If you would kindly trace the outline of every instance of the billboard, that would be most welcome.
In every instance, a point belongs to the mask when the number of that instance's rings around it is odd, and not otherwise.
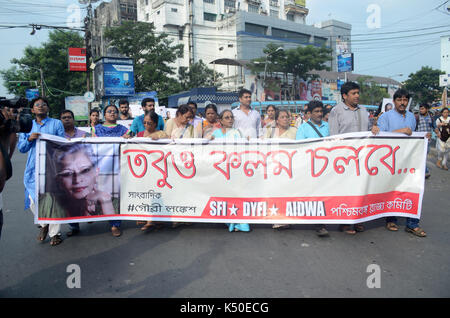
[[[134,74],[133,65],[113,64],[104,64],[104,74],[105,96],[115,96],[134,95]]]
[[[87,71],[87,67],[86,62],[87,64],[86,55],[86,49],[82,48],[69,48],[68,51],[68,63],[69,71]]]
[[[97,99],[101,99],[104,97],[120,97],[131,96],[135,94],[134,71],[134,64],[132,59],[128,58],[121,58],[103,57],[95,61],[94,77],[95,93]]]
[[[65,109],[70,110],[74,113],[75,118],[74,119],[78,121],[83,120],[88,120],[89,116],[88,105],[88,103],[84,97],[85,96],[69,96],[65,98]]]
[[[26,89],[25,95],[26,93],[26,98],[30,101],[35,98],[40,96],[39,89],[35,88],[33,89]]]
[[[354,57],[353,53],[346,53],[348,54],[344,54],[338,55],[338,72],[349,72],[353,71],[354,60],[353,62]]]

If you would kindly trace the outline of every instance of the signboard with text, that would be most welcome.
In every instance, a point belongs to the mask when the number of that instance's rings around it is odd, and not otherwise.
[[[83,72],[87,71],[87,67],[86,50],[85,48],[69,48],[68,51],[69,67],[69,71],[83,71]]]

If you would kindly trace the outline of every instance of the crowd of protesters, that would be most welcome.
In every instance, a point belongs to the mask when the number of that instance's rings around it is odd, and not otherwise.
[[[267,107],[265,116],[261,116],[260,112],[251,107],[251,92],[243,88],[239,93],[239,106],[232,110],[228,109],[219,113],[215,104],[206,105],[204,119],[197,114],[197,104],[192,102],[178,107],[175,118],[164,119],[155,112],[155,99],[145,98],[141,103],[144,114],[133,118],[130,113],[129,103],[125,100],[120,100],[117,106],[108,104],[103,110],[104,121],[100,123],[100,110],[95,109],[90,112],[88,125],[90,132],[85,132],[75,127],[74,114],[69,110],[64,110],[60,115],[60,120],[48,117],[49,107],[46,98],[38,97],[31,101],[31,110],[35,117],[31,132],[19,134],[18,151],[28,154],[24,177],[25,191],[25,209],[30,208],[33,214],[37,213],[35,186],[35,161],[36,141],[42,133],[54,135],[69,139],[83,137],[112,137],[135,138],[145,137],[154,139],[206,138],[210,139],[263,138],[281,138],[301,140],[353,132],[370,131],[374,134],[384,131],[395,132],[411,135],[413,131],[426,131],[428,139],[434,131],[438,138],[437,143],[438,156],[437,167],[447,170],[447,159],[450,146],[449,130],[450,126],[449,110],[445,107],[437,118],[432,117],[426,104],[420,105],[419,113],[414,114],[406,109],[410,98],[409,93],[401,88],[394,93],[394,108],[384,113],[379,110],[375,113],[367,111],[365,107],[359,105],[359,86],[352,82],[346,82],[341,89],[342,101],[335,106],[325,105],[320,101],[312,101],[308,103],[302,114],[291,114],[288,110],[278,109],[273,104]],[[51,246],[62,243],[60,224],[40,224],[38,240],[43,242],[49,234]],[[427,235],[419,226],[419,219],[407,218],[406,231],[420,237]],[[351,235],[365,230],[363,224],[341,225],[340,230]],[[121,221],[109,221],[113,237],[121,236]],[[250,231],[250,224],[227,224],[229,231]],[[398,231],[397,218],[389,216],[386,220],[386,228],[391,231]],[[139,222],[143,231],[159,226],[161,222]],[[326,225],[317,225],[317,233],[320,237],[329,235]],[[79,224],[73,222],[67,235],[72,236],[80,232]],[[133,120],[130,129],[116,122],[118,120]],[[274,224],[272,228],[283,229],[289,225]],[[430,173],[427,165],[426,176]],[[175,226],[187,223],[174,223]]]

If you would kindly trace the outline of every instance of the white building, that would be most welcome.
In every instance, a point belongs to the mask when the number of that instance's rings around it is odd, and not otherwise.
[[[330,63],[332,71],[336,70],[336,39],[350,43],[351,25],[333,20],[320,23],[315,26],[305,25],[305,19],[309,11],[302,0],[152,0],[137,0],[137,20],[143,22],[153,22],[156,28],[156,32],[163,32],[169,34],[174,45],[184,44],[184,57],[179,59],[172,65],[176,67],[188,67],[190,63],[201,61],[207,64],[219,59],[230,59],[240,61],[248,61],[254,58],[264,56],[263,49],[270,43],[278,44],[286,49],[304,45],[326,46],[333,49],[333,57]],[[242,86],[242,68],[238,66],[216,65],[215,69],[225,75],[228,80],[229,88]]]

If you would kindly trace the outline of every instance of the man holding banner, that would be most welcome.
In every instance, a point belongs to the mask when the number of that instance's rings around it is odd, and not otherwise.
[[[311,113],[310,119],[299,127],[297,131],[296,139],[299,140],[313,138],[320,138],[324,137],[329,136],[329,127],[327,122],[322,121],[324,108],[322,102],[318,101],[310,101],[307,106],[307,111]],[[325,225],[322,224],[318,226],[316,231],[318,236],[321,237],[328,236],[328,232]]]
[[[398,89],[394,94],[393,98],[394,100],[394,110],[389,112],[383,113],[378,120],[377,125],[372,128],[372,132],[376,134],[380,131],[393,132],[402,133],[411,136],[416,127],[416,120],[414,114],[406,110],[410,97],[409,93],[404,89]],[[406,231],[420,237],[425,237],[426,233],[419,227],[419,218],[407,218],[405,231]],[[389,231],[398,231],[397,219],[395,216],[386,218],[386,226]]]
[[[36,204],[37,200],[36,189],[36,182],[35,178],[36,170],[36,143],[42,133],[58,136],[64,138],[65,133],[62,121],[48,117],[49,106],[47,100],[41,97],[33,99],[30,103],[31,111],[37,118],[33,121],[33,125],[31,131],[28,133],[21,133],[19,139],[18,148],[21,153],[28,153],[28,157],[24,174],[25,196],[25,209],[31,208],[30,209],[35,216],[38,210]],[[48,233],[51,238],[50,244],[53,246],[60,244],[62,241],[60,233],[60,224],[40,224],[41,228],[38,238],[39,241],[44,241]]]
[[[368,131],[369,123],[367,110],[359,105],[360,88],[358,84],[353,82],[347,82],[341,86],[341,94],[343,101],[337,104],[330,112],[328,123],[329,123],[330,135],[335,135],[354,132]],[[364,231],[364,226],[361,224],[355,224],[353,229],[348,225],[342,225],[340,229],[348,234],[357,234],[355,233]]]

